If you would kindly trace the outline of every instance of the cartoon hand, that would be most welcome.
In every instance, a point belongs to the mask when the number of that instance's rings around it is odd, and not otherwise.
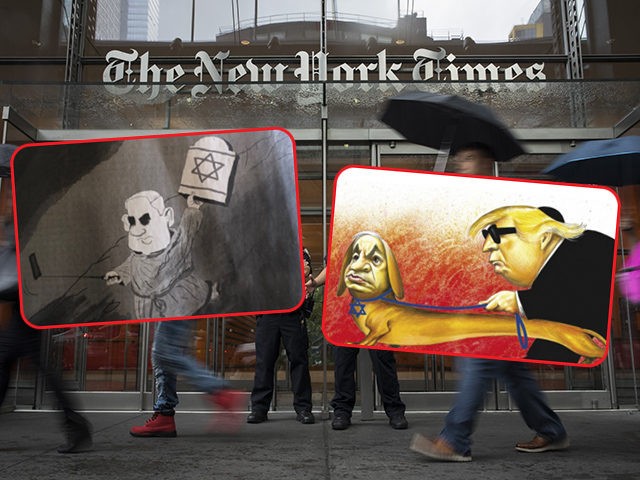
[[[485,308],[486,310],[491,311],[506,312],[516,314],[519,310],[515,291],[500,291],[480,303],[487,304]]]
[[[121,278],[119,274],[115,271],[111,271],[106,273],[103,277],[107,284],[108,285],[112,285],[119,284],[123,283]]]
[[[212,285],[211,290],[210,302],[212,302],[216,300],[220,297],[220,294],[219,283],[217,282]]]
[[[199,209],[203,202],[202,200],[198,199],[193,195],[189,195],[187,198],[187,204],[188,208],[192,208]]]

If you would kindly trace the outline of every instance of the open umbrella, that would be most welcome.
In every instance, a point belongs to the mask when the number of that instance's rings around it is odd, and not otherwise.
[[[560,156],[548,167],[544,169],[542,173],[550,174],[557,178],[568,182],[617,186],[640,184],[640,136],[628,136],[614,139],[585,141],[570,151]]]
[[[492,110],[482,105],[474,103],[455,95],[445,95],[426,92],[413,91],[403,93],[390,99],[380,120],[396,130],[411,142],[441,150],[456,150],[469,144],[482,143],[491,148],[497,161],[507,161],[516,156],[525,153],[516,139]]]

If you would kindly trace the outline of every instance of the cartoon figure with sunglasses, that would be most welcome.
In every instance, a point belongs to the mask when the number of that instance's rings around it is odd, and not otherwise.
[[[565,223],[562,215],[555,209],[550,207],[506,206],[491,211],[478,218],[469,228],[470,235],[474,236],[481,232],[485,239],[482,248],[495,272],[522,290],[500,291],[480,303],[486,303],[486,310],[515,313],[531,318],[540,318],[577,326],[594,331],[607,339],[608,320],[614,249],[614,240],[599,232],[588,230],[582,225]],[[558,343],[538,339],[533,342],[525,358],[534,359],[552,359],[557,361],[576,363],[581,359],[578,355]]]
[[[125,201],[126,212],[122,217],[123,226],[128,235],[128,244],[131,254],[124,263],[107,273],[104,277],[108,285],[120,284],[131,285],[134,295],[134,307],[136,318],[167,318],[193,315],[211,300],[216,289],[195,274],[191,256],[193,241],[202,220],[202,213],[199,209],[202,203],[191,194],[187,199],[187,207],[184,211],[178,229],[172,229],[174,222],[174,209],[166,206],[163,197],[157,192],[149,190],[136,193]]]

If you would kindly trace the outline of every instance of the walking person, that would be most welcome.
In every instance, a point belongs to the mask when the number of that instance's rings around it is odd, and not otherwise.
[[[104,275],[107,285],[129,285],[133,293],[135,310],[137,318],[179,317],[197,315],[199,311],[210,311],[208,305],[218,298],[217,284],[202,280],[194,272],[191,250],[193,241],[202,221],[201,207],[203,202],[192,195],[187,196],[187,205],[177,229],[173,229],[174,216],[173,209],[165,206],[164,198],[156,191],[149,190],[136,193],[125,201],[126,212],[122,218],[124,228],[128,235],[129,257],[120,265]],[[227,381],[214,375],[196,360],[190,353],[193,321],[179,320],[156,322],[152,350],[152,362],[157,394],[152,416],[144,425],[131,427],[130,434],[136,437],[175,437],[177,433],[174,417],[179,400],[177,392],[177,376],[180,375],[200,391],[207,392],[212,403],[228,413],[224,420],[226,427],[235,428],[243,400],[241,393],[230,390]]]
[[[420,434],[414,434],[410,447],[414,451],[433,459],[455,462],[467,462],[472,460],[471,451],[471,437],[489,385],[495,379],[503,380],[507,389],[517,406],[527,426],[536,433],[530,442],[517,443],[515,449],[522,452],[537,453],[568,448],[569,442],[567,433],[558,415],[549,407],[543,394],[526,364],[519,362],[512,362],[471,358],[463,358],[458,361],[462,375],[454,405],[445,418],[445,425],[436,439],[431,440]],[[459,173],[493,176],[494,156],[487,146],[474,144],[460,149],[453,158]],[[494,240],[489,235],[485,242]]]
[[[29,359],[45,378],[45,384],[51,387],[62,411],[63,421],[62,426],[66,439],[66,443],[58,447],[57,452],[65,454],[85,452],[92,448],[92,426],[86,418],[77,412],[69,396],[63,389],[63,382],[60,374],[41,361],[41,332],[28,326],[22,319],[19,311],[15,243],[13,226],[12,188],[10,178],[10,159],[16,147],[12,145],[0,145],[0,220],[0,383],[0,406],[5,399],[9,384],[11,370],[14,363],[21,358]]]

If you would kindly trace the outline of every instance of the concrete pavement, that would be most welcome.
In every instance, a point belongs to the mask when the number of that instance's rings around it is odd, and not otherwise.
[[[513,447],[516,441],[529,440],[532,436],[517,412],[482,412],[474,439],[473,461],[465,464],[433,462],[409,450],[410,437],[417,431],[434,437],[442,426],[445,413],[411,412],[407,414],[410,425],[409,430],[397,431],[390,428],[384,415],[377,412],[372,421],[361,421],[355,411],[352,427],[344,431],[332,431],[329,420],[317,413],[317,424],[300,425],[292,412],[271,412],[269,422],[256,425],[243,424],[239,432],[231,435],[215,430],[215,420],[220,413],[176,413],[178,438],[133,438],[128,433],[129,427],[145,421],[149,412],[85,412],[94,426],[94,451],[72,455],[59,455],[55,449],[62,441],[58,412],[18,411],[0,415],[0,477],[7,480],[80,478],[85,479],[283,479],[399,479],[584,480],[640,480],[640,411],[612,411],[558,411],[570,434],[572,445],[568,451],[533,454],[516,452]]]

